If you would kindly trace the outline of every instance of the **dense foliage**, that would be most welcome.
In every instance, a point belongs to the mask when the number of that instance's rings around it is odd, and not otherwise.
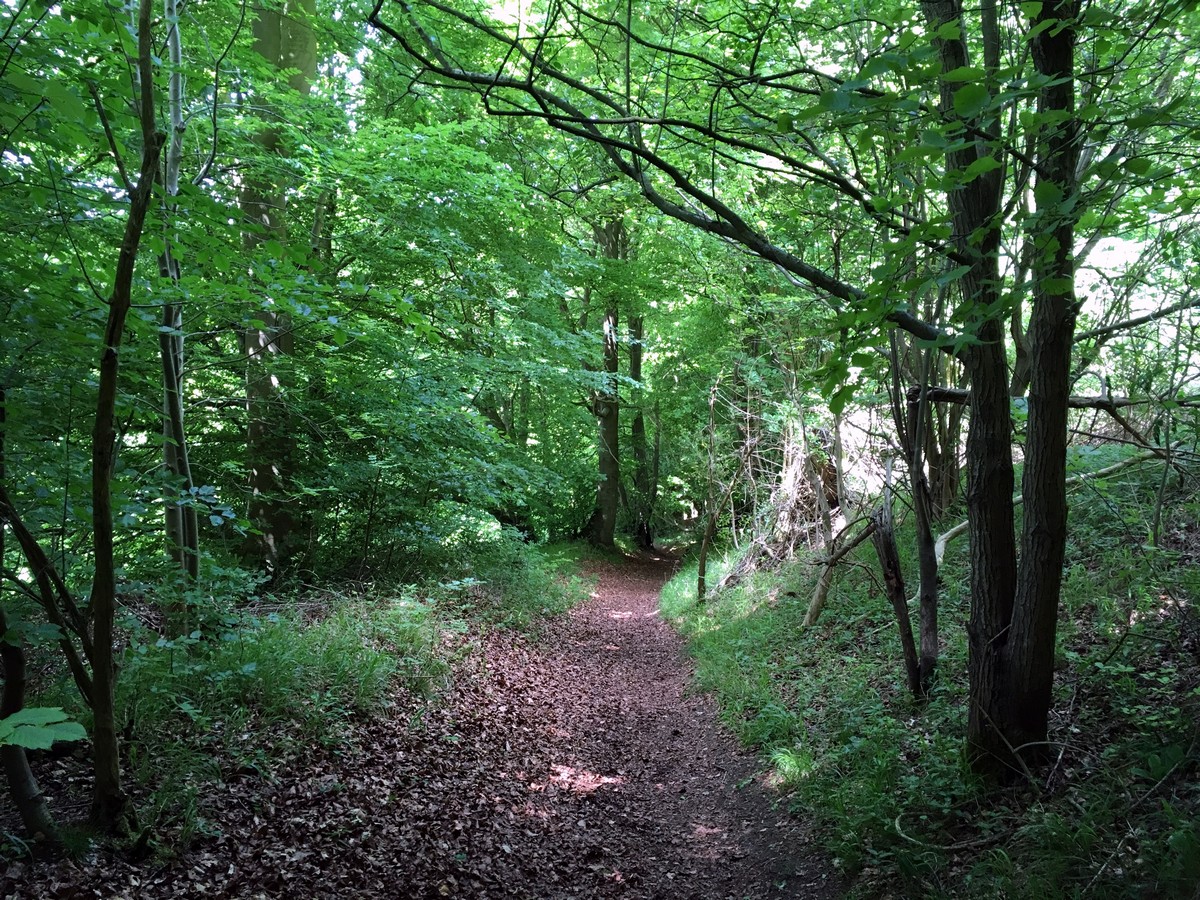
[[[305,740],[334,741],[348,720],[380,706],[396,684],[425,691],[446,672],[442,634],[466,622],[529,628],[579,595],[544,553],[544,543],[583,537],[604,548],[696,542],[697,567],[666,605],[695,639],[702,681],[725,695],[731,721],[812,808],[845,866],[934,886],[1006,877],[1016,892],[1089,890],[1139,866],[1128,892],[1178,890],[1197,874],[1195,595],[1196,295],[1196,13],[1191,2],[908,2],[766,6],[750,2],[358,3],[328,0],[77,3],[8,0],[0,17],[0,564],[0,755],[27,831],[61,837],[36,783],[37,753],[90,736],[93,825],[146,842],[154,830],[185,840],[203,821],[191,804],[220,774],[204,768],[210,740],[237,766],[267,766]],[[1061,866],[1025,868],[1025,856],[1087,828]],[[945,845],[981,852],[947,869]],[[713,578],[710,547],[728,557]]]

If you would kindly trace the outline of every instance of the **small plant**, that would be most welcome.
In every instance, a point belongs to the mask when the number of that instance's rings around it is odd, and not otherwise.
[[[69,720],[68,715],[60,708],[39,707],[22,709],[0,720],[0,746],[13,745],[31,749],[49,750],[56,742],[85,740],[87,735],[82,725]]]

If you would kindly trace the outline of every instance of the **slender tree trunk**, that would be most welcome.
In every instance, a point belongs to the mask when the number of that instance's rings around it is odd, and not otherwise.
[[[1011,423],[1004,358],[978,347],[971,364],[972,404],[967,443],[967,497],[970,547],[972,604],[968,627],[970,699],[968,738],[974,766],[987,772],[1009,757],[1005,735],[1008,713],[1005,653],[1014,600],[1016,554],[1012,497],[1014,478],[1011,451]],[[993,320],[982,332],[984,341],[1000,342],[1001,328]]]
[[[116,589],[111,483],[116,452],[115,409],[118,389],[120,349],[130,306],[134,268],[157,173],[159,158],[165,135],[155,132],[150,0],[141,0],[138,18],[138,62],[143,146],[141,167],[136,185],[132,185],[128,215],[114,277],[100,363],[96,414],[92,440],[92,481],[94,574],[91,593],[90,612],[93,625],[93,741],[94,785],[91,816],[94,823],[113,832],[124,832],[132,815],[128,799],[121,786],[117,731],[114,708],[115,661],[114,656],[114,628]]]
[[[523,451],[528,449],[530,429],[530,401],[531,395],[529,378],[523,375],[513,397],[513,443]]]
[[[631,425],[631,448],[634,460],[633,496],[632,509],[634,521],[634,536],[638,547],[649,551],[653,546],[654,538],[652,524],[654,509],[654,486],[652,482],[652,467],[646,434],[645,417],[641,402],[643,392],[639,386],[634,398],[634,415]],[[630,317],[629,375],[631,380],[640,385],[642,380],[644,321],[642,316]]]
[[[93,702],[94,683],[85,662],[94,659],[95,654],[85,617],[69,593],[65,584],[44,550],[18,514],[1,480],[0,482],[0,521],[8,525],[17,541],[38,589],[38,597],[49,622],[60,629],[59,645],[81,696],[90,707]],[[79,640],[82,656],[73,641],[73,637]]]
[[[934,408],[928,397],[928,386],[932,371],[936,363],[935,350],[927,349],[918,365],[920,373],[919,384],[907,391],[906,414],[901,404],[901,369],[897,335],[893,331],[891,346],[891,377],[892,410],[901,444],[905,452],[914,511],[919,568],[920,688],[922,695],[927,695],[931,686],[939,653],[938,616],[939,593],[938,578],[938,562],[932,527],[932,504],[923,453],[931,443],[926,439],[932,429],[931,421]]]
[[[613,547],[619,503],[620,474],[619,453],[619,399],[616,378],[619,362],[617,347],[617,310],[614,306],[607,309],[604,320],[604,367],[607,388],[597,394],[593,402],[593,412],[597,421],[598,479],[596,511],[591,524],[589,537],[593,544],[603,547]]]
[[[968,741],[973,766],[982,771],[993,771],[1012,757],[1006,738],[1010,713],[1005,647],[1009,640],[1016,578],[1016,544],[1013,530],[1011,425],[998,266],[1000,195],[999,169],[952,187],[948,197],[956,249],[971,264],[960,281],[966,316],[979,343],[963,353],[971,382],[972,400],[966,450],[972,605],[969,626],[969,702]],[[945,73],[970,65],[961,0],[921,0],[930,31],[948,36],[933,38]],[[964,137],[967,123],[960,121],[958,143],[947,154],[947,173],[960,173],[992,151],[982,140],[969,140]],[[953,100],[960,83],[942,79],[939,85],[942,115],[952,123],[957,121]],[[943,27],[957,25],[957,36]]]
[[[13,800],[27,833],[32,836],[40,835],[51,841],[57,841],[57,830],[45,799],[29,765],[25,748],[17,745],[0,746],[0,758]],[[22,710],[25,704],[26,684],[26,661],[23,641],[7,635],[9,627],[3,598],[3,582],[0,580],[0,635],[6,638],[0,642],[0,658],[4,671],[4,682],[0,700],[0,719],[6,718]],[[6,476],[6,387],[0,384],[0,486],[4,483]],[[0,568],[4,568],[6,530],[0,522]]]
[[[164,303],[159,337],[163,379],[163,463],[176,492],[165,501],[165,529],[170,554],[188,581],[197,580],[199,572],[199,547],[198,518],[192,492],[194,485],[190,465],[184,421],[183,385],[184,344],[182,306],[173,300]],[[168,106],[171,131],[163,163],[163,184],[166,197],[164,225],[168,230],[159,260],[160,277],[177,287],[180,279],[180,266],[169,230],[176,213],[182,157],[182,142],[185,126],[183,115],[183,60],[177,0],[165,0],[165,21],[169,23],[168,56],[171,67],[168,88]]]
[[[908,611],[905,585],[894,534],[891,509],[891,492],[889,487],[885,492],[884,503],[871,516],[874,527],[871,538],[880,563],[886,593],[895,613],[901,645],[908,686],[914,697],[921,698],[922,693],[919,662]]]
[[[931,688],[939,656],[938,608],[939,604],[938,566],[932,525],[932,503],[920,448],[926,445],[924,437],[930,428],[929,421],[933,406],[926,399],[923,386],[917,399],[910,398],[908,405],[910,455],[909,464],[915,519],[919,575],[920,686],[922,695],[927,696]]]
[[[1074,291],[1074,228],[1078,188],[1076,180],[1079,132],[1074,115],[1074,58],[1076,2],[1045,2],[1035,22],[1036,33],[1031,42],[1035,67],[1046,80],[1039,99],[1039,111],[1048,123],[1039,136],[1038,217],[1045,230],[1035,236],[1033,305],[1029,330],[1030,357],[1029,410],[1022,491],[1025,504],[1016,600],[1010,641],[1011,717],[1007,743],[1034,759],[1045,755],[1049,712],[1052,700],[1053,662],[1067,523],[1066,457],[1070,364],[1077,309]]]

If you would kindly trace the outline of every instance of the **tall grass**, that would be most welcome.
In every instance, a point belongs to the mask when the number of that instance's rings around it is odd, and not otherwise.
[[[544,548],[528,544],[515,538],[479,544],[471,548],[469,556],[454,569],[455,579],[441,581],[435,588],[441,595],[440,605],[476,622],[536,634],[548,620],[561,614],[587,598],[591,590],[591,583],[575,574],[587,551],[581,544],[559,544]]]

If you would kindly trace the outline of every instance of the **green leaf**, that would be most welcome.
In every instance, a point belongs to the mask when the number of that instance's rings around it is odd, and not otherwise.
[[[1167,116],[1167,112],[1162,109],[1147,109],[1138,114],[1127,119],[1125,122],[1126,127],[1132,130],[1140,130],[1160,123],[1165,120]]]
[[[942,75],[942,80],[949,83],[962,82],[978,82],[984,79],[985,73],[983,69],[972,66],[961,66],[947,72]]]
[[[959,20],[953,20],[942,24],[937,30],[936,35],[937,38],[944,41],[957,41],[961,39],[962,35],[961,26]]]
[[[1056,209],[1062,202],[1064,196],[1061,186],[1052,181],[1039,181],[1034,188],[1034,195],[1038,210]]]
[[[993,171],[1001,167],[1000,161],[995,156],[984,156],[971,163],[963,173],[963,177],[964,183],[971,181],[986,173]]]
[[[3,722],[11,727],[22,725],[40,726],[67,720],[65,712],[60,708],[53,708],[35,707],[21,710],[4,719]]]
[[[850,98],[847,92],[839,90],[824,91],[819,97],[818,102],[818,106],[821,110],[833,112],[838,112],[847,110],[850,106]]]
[[[1074,282],[1072,278],[1054,277],[1042,279],[1041,286],[1044,292],[1051,294],[1063,294],[1071,292],[1074,287]]]
[[[1136,175],[1145,175],[1150,171],[1152,164],[1150,160],[1143,157],[1132,157],[1123,161],[1122,167],[1128,171]]]
[[[38,708],[23,709],[0,721],[0,746],[13,745],[31,749],[49,749],[56,741],[72,741],[86,739],[86,731],[77,723],[68,721],[66,713],[60,708]]]
[[[22,642],[26,641],[35,646],[40,646],[63,639],[63,632],[58,626],[48,623],[35,623],[23,621],[10,622],[8,630],[0,638],[0,643],[20,646]]]
[[[972,118],[983,112],[988,106],[991,98],[987,87],[982,84],[972,83],[956,90],[953,96],[953,106],[956,113],[963,118]]]

